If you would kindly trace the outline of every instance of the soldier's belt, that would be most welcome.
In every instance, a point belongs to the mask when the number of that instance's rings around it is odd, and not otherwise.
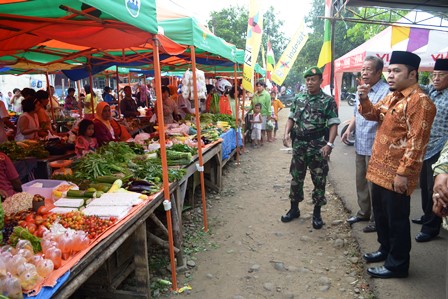
[[[324,136],[325,136],[325,130],[321,130],[321,131],[314,132],[309,134],[301,135],[296,135],[295,138],[296,140],[301,141],[310,141],[314,140],[319,139]]]

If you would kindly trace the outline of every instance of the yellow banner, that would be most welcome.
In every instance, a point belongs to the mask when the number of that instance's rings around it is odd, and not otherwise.
[[[303,18],[298,29],[291,40],[286,49],[278,61],[272,74],[272,81],[279,85],[282,85],[293,65],[299,53],[305,44],[308,38],[308,35],[305,31],[305,24]]]
[[[249,17],[247,31],[246,43],[243,73],[242,86],[245,90],[254,93],[254,83],[253,81],[255,64],[256,64],[260,48],[262,38],[263,24],[263,14],[261,8],[261,0],[251,0],[250,2]]]

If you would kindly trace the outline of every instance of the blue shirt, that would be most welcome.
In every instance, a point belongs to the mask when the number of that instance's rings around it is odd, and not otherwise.
[[[356,132],[355,137],[355,150],[357,154],[362,155],[371,156],[374,141],[378,124],[378,121],[368,121],[358,112],[359,98],[358,94],[356,94],[356,103],[354,111],[355,117],[355,128]],[[381,80],[372,86],[368,94],[368,97],[372,104],[375,104],[386,96],[390,92],[388,84],[385,81]]]
[[[431,84],[427,86],[421,86],[422,88],[428,95],[435,105],[437,110],[433,123],[431,130],[430,137],[425,155],[424,160],[426,160],[432,157],[441,151],[444,145],[448,139],[448,87],[441,91],[437,91]]]

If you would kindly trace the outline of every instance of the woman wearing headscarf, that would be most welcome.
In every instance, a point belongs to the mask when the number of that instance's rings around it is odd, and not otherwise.
[[[96,115],[94,120],[94,124],[95,136],[100,146],[109,142],[114,141],[125,141],[131,138],[131,136],[125,127],[119,124],[116,120],[111,117],[111,110],[109,104],[105,102],[100,102],[96,108]]]

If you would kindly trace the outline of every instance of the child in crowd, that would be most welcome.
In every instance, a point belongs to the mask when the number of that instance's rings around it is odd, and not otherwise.
[[[271,104],[273,108],[272,110],[274,115],[272,118],[272,120],[274,123],[274,129],[273,140],[276,140],[276,134],[278,130],[278,113],[281,109],[285,108],[285,106],[276,96],[276,91],[275,93],[274,91],[270,93],[271,99]]]
[[[78,135],[75,146],[75,151],[78,158],[81,157],[90,152],[93,152],[98,146],[97,138],[93,137],[94,133],[94,122],[88,119],[83,119],[79,124]]]
[[[251,137],[252,141],[252,147],[256,147],[260,144],[261,140],[262,119],[261,113],[261,103],[257,103],[254,107],[254,112],[253,117],[251,121],[252,125],[252,133]]]
[[[271,118],[266,121],[266,128],[267,140],[268,142],[272,142],[274,141],[273,136],[274,127],[275,121],[275,116],[273,108],[273,106],[271,106],[271,112],[272,110],[271,117]]]

